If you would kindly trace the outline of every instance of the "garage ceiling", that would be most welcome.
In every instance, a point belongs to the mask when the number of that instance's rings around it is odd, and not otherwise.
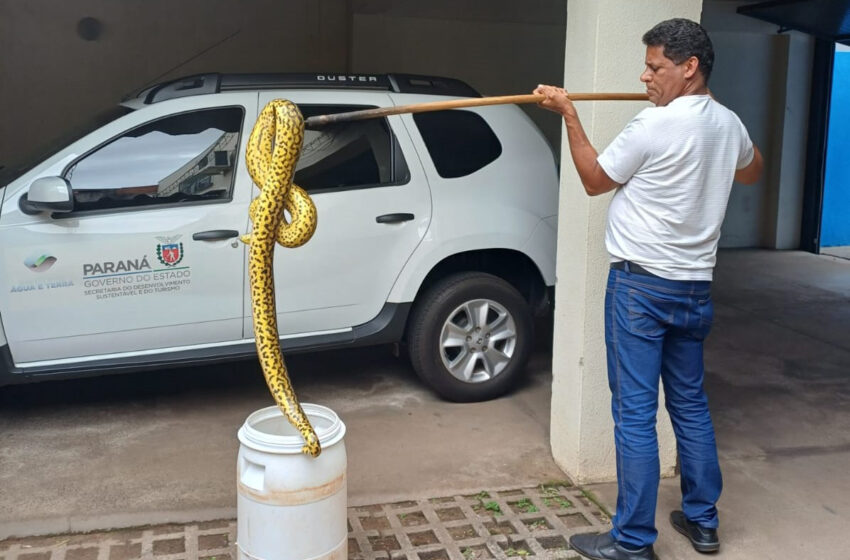
[[[738,7],[738,13],[779,25],[780,31],[795,30],[810,34],[820,38],[850,45],[850,0],[777,0]]]

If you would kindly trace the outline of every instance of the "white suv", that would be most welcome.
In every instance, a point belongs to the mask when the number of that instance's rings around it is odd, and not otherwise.
[[[245,246],[237,238],[249,229],[248,205],[257,192],[246,171],[244,145],[260,109],[273,98],[294,100],[306,116],[479,95],[466,84],[451,79],[406,75],[235,75],[205,74],[157,85],[126,99],[106,123],[31,166],[0,173],[0,385],[249,357],[255,354]],[[557,171],[550,146],[528,117],[514,105],[404,115],[308,129],[294,182],[309,190],[319,211],[318,231],[302,249],[276,248],[275,274],[281,343],[285,352],[395,342],[405,343],[416,372],[442,396],[457,401],[483,400],[503,394],[523,371],[533,342],[533,315],[550,308],[555,266]]]

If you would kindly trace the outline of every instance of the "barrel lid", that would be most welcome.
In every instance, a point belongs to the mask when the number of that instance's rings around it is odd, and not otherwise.
[[[290,424],[278,406],[271,406],[256,411],[248,416],[245,422],[238,432],[238,439],[243,445],[261,451],[285,454],[301,452],[304,441],[300,433]],[[335,444],[342,440],[346,429],[344,424],[334,411],[324,406],[308,403],[301,403],[302,408],[315,430],[323,449]]]

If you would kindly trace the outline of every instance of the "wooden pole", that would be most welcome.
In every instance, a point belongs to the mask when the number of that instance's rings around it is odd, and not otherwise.
[[[420,103],[400,106],[386,107],[310,117],[305,120],[305,127],[316,127],[329,124],[354,121],[400,114],[413,113],[502,104],[513,104],[536,103],[545,99],[545,95],[526,94],[528,95],[518,95],[460,99],[454,100]],[[574,101],[593,101],[614,100],[647,101],[649,97],[645,94],[623,93],[568,93],[568,97]]]

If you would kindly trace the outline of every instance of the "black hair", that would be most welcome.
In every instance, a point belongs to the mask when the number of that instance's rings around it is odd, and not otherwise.
[[[676,64],[680,64],[692,56],[696,57],[699,62],[699,68],[707,85],[713,67],[714,59],[714,49],[707,32],[699,23],[683,18],[676,18],[660,22],[644,34],[642,40],[645,45],[654,47],[662,46],[664,55]]]

